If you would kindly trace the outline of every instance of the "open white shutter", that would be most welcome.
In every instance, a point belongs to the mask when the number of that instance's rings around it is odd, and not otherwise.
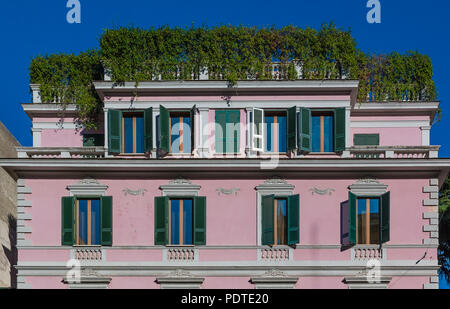
[[[255,151],[264,152],[264,132],[264,111],[263,109],[253,108],[253,114],[251,128],[251,142],[252,150]]]

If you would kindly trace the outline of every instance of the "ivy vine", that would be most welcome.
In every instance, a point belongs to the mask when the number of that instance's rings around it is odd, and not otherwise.
[[[67,54],[59,54],[40,56],[33,59],[30,66],[30,82],[41,85],[41,97],[45,102],[76,103],[78,108],[80,121],[87,127],[94,127],[102,104],[95,91],[92,81],[103,79],[103,68],[107,67],[113,81],[118,83],[129,81],[139,82],[150,80],[198,80],[203,72],[207,69],[210,80],[225,80],[234,86],[237,81],[246,79],[267,80],[273,79],[272,71],[273,63],[278,63],[279,69],[278,79],[291,80],[300,79],[356,79],[360,81],[358,101],[362,102],[387,101],[431,101],[436,99],[437,95],[433,78],[433,70],[430,58],[417,52],[409,52],[405,54],[393,53],[386,55],[368,55],[358,49],[350,30],[339,29],[333,24],[325,24],[318,30],[311,28],[302,29],[294,26],[263,28],[225,25],[213,27],[172,28],[165,26],[148,30],[132,27],[123,27],[105,30],[100,39],[100,49],[88,51],[79,55]],[[301,76],[298,76],[296,66],[301,68]]]

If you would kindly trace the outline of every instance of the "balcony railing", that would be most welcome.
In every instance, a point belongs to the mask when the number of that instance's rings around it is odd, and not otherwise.
[[[357,261],[367,261],[375,259],[376,260],[384,260],[385,258],[385,249],[382,248],[378,245],[359,245],[351,249],[351,259]]]
[[[75,248],[73,254],[75,259],[81,261],[79,260],[86,261],[102,261],[103,259],[103,253],[101,248],[93,247],[82,247],[78,248]]]
[[[289,261],[290,259],[290,249],[288,248],[262,248],[264,249],[260,249],[260,260],[263,261]]]
[[[167,250],[167,259],[168,261],[181,262],[191,262],[196,260],[196,250],[192,248],[171,248]]]
[[[26,148],[18,147],[17,150],[18,154],[18,158],[50,158],[48,159],[57,158],[65,158],[74,159],[81,158],[79,159],[94,158],[105,158],[106,149],[103,147],[98,147],[62,148],[50,148],[46,147],[40,148]]]
[[[345,158],[372,159],[410,159],[415,158],[419,159],[432,158],[438,158],[438,153],[441,146],[394,146],[390,147],[380,146],[355,146],[344,151],[343,156]]]

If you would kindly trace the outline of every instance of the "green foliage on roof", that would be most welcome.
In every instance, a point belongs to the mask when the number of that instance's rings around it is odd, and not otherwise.
[[[33,59],[30,68],[30,83],[41,84],[41,96],[44,101],[53,102],[76,103],[80,110],[80,120],[85,123],[90,123],[101,104],[92,86],[92,80],[103,80],[103,66],[107,67],[114,82],[133,81],[137,83],[154,79],[169,80],[196,80],[207,67],[209,80],[225,80],[236,86],[236,81],[245,79],[268,80],[273,79],[272,70],[274,61],[279,67],[278,78],[287,80],[304,79],[360,79],[358,101],[428,101],[435,100],[437,95],[433,79],[432,63],[429,57],[415,52],[409,52],[405,54],[393,53],[386,55],[368,55],[358,49],[350,31],[337,28],[332,24],[325,24],[318,30],[310,28],[303,29],[293,26],[278,28],[263,28],[239,26],[226,26],[190,28],[170,28],[166,26],[147,30],[132,27],[105,30],[100,39],[100,49],[76,55],[59,54],[40,56]]]

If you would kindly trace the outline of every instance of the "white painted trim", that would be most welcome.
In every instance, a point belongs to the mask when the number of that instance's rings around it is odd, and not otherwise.
[[[54,122],[34,122],[33,125],[33,129],[35,129],[60,130],[64,129],[69,130],[82,129],[84,128],[80,125],[73,122],[66,122],[62,123]]]
[[[32,131],[33,139],[33,147],[41,147],[42,143],[42,129],[34,128],[32,128],[31,131]]]
[[[361,120],[351,120],[351,128],[397,128],[414,127],[418,127],[418,128],[422,127],[429,126],[429,122],[428,121],[406,120],[399,121],[393,120],[379,121]]]

